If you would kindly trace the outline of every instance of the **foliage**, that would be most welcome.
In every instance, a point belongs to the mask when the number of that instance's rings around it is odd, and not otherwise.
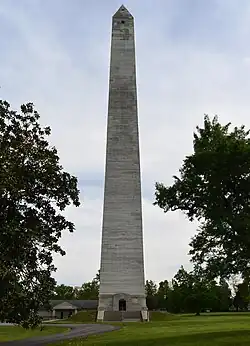
[[[193,272],[188,273],[182,266],[175,276],[173,280],[173,286],[174,290],[178,292],[179,302],[181,303],[180,310],[182,306],[182,309],[186,312],[194,312],[199,315],[201,311],[203,309],[209,308],[210,304],[210,299],[211,293],[209,289],[210,284],[197,267]]]
[[[91,282],[87,282],[82,285],[81,288],[76,291],[76,299],[89,300],[97,300],[99,295],[100,276],[100,271],[99,269],[96,275],[92,280]]]
[[[168,305],[169,293],[170,289],[169,284],[167,280],[166,280],[159,282],[159,286],[157,291],[158,305],[159,307],[160,305],[161,309],[167,309]]]
[[[154,281],[150,280],[146,280],[145,289],[146,296],[146,300],[147,306],[149,310],[153,310],[157,308],[158,304],[158,300],[156,296],[157,290],[157,286]]]
[[[250,291],[249,280],[245,279],[242,283],[238,284],[236,293],[233,302],[233,304],[238,312],[239,308],[241,310],[247,310],[250,300]]]
[[[99,284],[97,281],[93,280],[90,282],[84,283],[80,289],[77,292],[76,298],[78,299],[87,300],[94,300],[98,299],[99,291]]]
[[[81,287],[79,288],[64,285],[64,284],[59,285],[55,286],[53,299],[64,300],[72,300],[76,299],[85,300],[94,300],[98,299],[99,291],[99,281],[100,279],[99,274],[99,270],[94,279],[93,280],[89,282],[83,283]]]
[[[147,295],[147,305],[149,310],[155,310],[157,309],[166,310],[171,313],[194,313],[198,314],[202,311],[210,310],[215,311],[228,311],[232,303],[231,296],[231,291],[226,281],[222,279],[219,284],[215,280],[210,280],[205,276],[203,272],[197,265],[192,272],[187,272],[182,265],[170,283],[166,280],[160,282],[158,287],[153,281],[147,281],[147,291],[152,295]],[[153,287],[154,288],[149,290],[149,287]]]
[[[212,277],[222,276],[227,277],[233,274],[241,273],[243,276],[247,276],[250,268],[250,162],[250,145],[249,132],[242,126],[229,131],[230,123],[224,126],[219,123],[216,116],[211,120],[205,115],[203,128],[197,127],[197,131],[194,135],[194,153],[186,157],[180,170],[180,177],[174,176],[174,185],[166,187],[162,184],[156,182],[156,200],[154,204],[162,208],[165,212],[177,210],[183,211],[191,221],[196,218],[202,223],[191,243],[191,253],[193,262],[205,266],[208,274]]]
[[[94,279],[92,280],[94,280],[100,284],[100,269],[99,269]]]
[[[159,305],[158,298],[157,296],[146,296],[146,304],[148,309],[151,310],[155,310],[157,309]]]
[[[146,280],[145,289],[147,297],[148,296],[154,296],[157,292],[157,286],[155,282],[151,280]]]
[[[64,300],[72,300],[76,299],[77,294],[77,290],[73,287],[62,284],[61,285],[57,285],[54,290],[54,294],[53,299]]]
[[[39,123],[39,114],[35,111],[32,102],[21,106],[21,113],[13,111],[8,103],[0,100],[0,216],[1,222],[0,245],[0,319],[20,324],[25,327],[36,326],[40,320],[37,314],[39,308],[47,303],[51,297],[55,284],[51,274],[56,269],[53,264],[53,253],[66,254],[57,242],[65,229],[73,233],[74,224],[66,219],[61,213],[70,203],[79,207],[79,191],[77,187],[77,178],[64,171],[59,162],[59,158],[55,148],[49,146],[47,139],[51,132],[49,127],[42,128]]]

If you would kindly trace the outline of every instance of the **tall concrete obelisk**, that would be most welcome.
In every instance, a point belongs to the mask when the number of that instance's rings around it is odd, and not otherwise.
[[[125,7],[121,6],[112,19],[112,31],[111,50],[108,115],[104,201],[101,258],[99,303],[97,320],[119,320],[123,318],[140,318],[147,321],[148,316],[145,295],[144,266],[142,220],[141,191],[140,162],[137,105],[134,26],[134,18]]]

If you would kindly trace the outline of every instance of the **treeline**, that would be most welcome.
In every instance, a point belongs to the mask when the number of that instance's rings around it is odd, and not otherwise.
[[[158,286],[154,281],[146,281],[146,285],[147,305],[150,310],[158,309],[162,309],[172,313],[193,313],[200,314],[200,312],[212,311],[215,312],[238,311],[247,311],[250,300],[250,279],[246,278],[241,282],[235,282],[229,286],[228,280],[222,279],[209,279],[201,269],[200,271],[198,266],[192,272],[187,272],[182,265],[177,273],[171,281],[161,281]]]
[[[241,283],[234,284],[234,289],[230,288],[228,282],[224,279],[216,280],[212,280],[204,276],[203,272],[196,268],[193,271],[187,272],[182,265],[172,280],[166,280],[162,281],[157,285],[153,280],[147,280],[145,287],[147,301],[147,305],[150,310],[166,310],[172,313],[194,313],[198,314],[205,311],[223,312],[231,310],[247,310],[250,299],[249,281],[246,280]],[[54,291],[53,299],[64,300],[72,300],[76,299],[87,300],[98,300],[100,275],[98,272],[93,280],[85,283],[80,287],[75,287],[64,285],[57,285]]]
[[[51,299],[58,300],[90,300],[94,300],[98,299],[99,291],[99,285],[100,277],[99,270],[94,279],[93,280],[89,282],[83,283],[81,287],[77,287],[69,286],[63,284],[55,286],[54,293]]]
[[[216,282],[215,280],[210,280],[205,277],[203,277],[201,273],[195,271],[191,272],[187,272],[182,266],[171,281],[161,281],[158,286],[152,281],[146,281],[146,285],[147,305],[150,310],[157,309],[163,309],[173,313],[194,313],[198,314],[203,311],[229,311],[233,303],[232,294],[228,284],[225,280],[220,280],[220,282]]]

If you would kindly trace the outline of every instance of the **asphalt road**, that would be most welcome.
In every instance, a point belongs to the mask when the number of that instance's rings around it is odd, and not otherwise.
[[[121,329],[117,326],[102,324],[54,324],[50,323],[49,326],[65,327],[71,329],[69,332],[65,333],[48,335],[44,336],[21,340],[17,340],[5,342],[0,342],[0,346],[41,346],[47,345],[50,343],[62,341],[71,339],[77,337],[86,337],[90,335],[94,335]],[[42,324],[45,325],[47,324]]]

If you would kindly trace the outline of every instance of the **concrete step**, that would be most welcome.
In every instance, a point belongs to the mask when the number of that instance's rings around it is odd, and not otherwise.
[[[104,317],[103,321],[113,322],[118,321],[122,321],[122,312],[120,311],[105,311],[104,313]]]
[[[124,321],[126,319],[127,321],[127,319],[131,320],[129,319],[134,320],[141,320],[141,312],[139,311],[124,311],[123,313],[123,317]]]
[[[134,322],[141,321],[141,312],[139,311],[105,311],[104,313],[104,317],[103,321],[113,322],[118,321],[129,321]]]

